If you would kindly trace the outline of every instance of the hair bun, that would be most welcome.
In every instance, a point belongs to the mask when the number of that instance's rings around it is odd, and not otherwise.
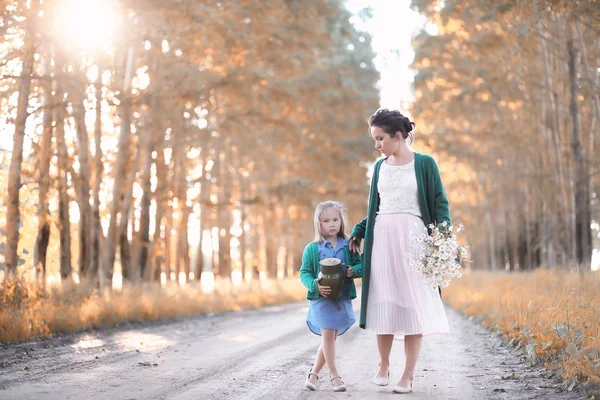
[[[402,116],[402,121],[403,125],[407,132],[408,133],[410,133],[413,129],[415,125],[408,117]]]
[[[375,126],[380,128],[385,132],[389,134],[392,138],[395,137],[398,132],[401,132],[403,138],[406,139],[410,138],[411,143],[413,138],[411,133],[414,128],[415,124],[398,110],[391,110],[384,108],[378,110],[370,117],[368,122],[371,127]]]

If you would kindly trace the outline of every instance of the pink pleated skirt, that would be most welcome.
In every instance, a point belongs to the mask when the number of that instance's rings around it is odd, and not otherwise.
[[[446,313],[438,290],[431,287],[416,268],[410,266],[410,258],[419,259],[421,245],[410,237],[411,233],[416,236],[428,233],[421,218],[411,214],[381,214],[376,217],[372,252],[368,302],[367,306],[366,331],[377,334],[391,334],[400,336],[421,334],[448,333],[449,329]]]

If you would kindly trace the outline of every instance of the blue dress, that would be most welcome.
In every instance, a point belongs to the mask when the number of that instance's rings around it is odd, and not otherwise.
[[[349,294],[349,286],[345,283],[342,289],[342,294],[336,299],[330,299],[322,297],[318,299],[310,301],[307,319],[307,324],[310,331],[317,335],[321,336],[321,329],[327,329],[338,330],[338,335],[342,335],[355,323],[356,319]],[[344,251],[344,247],[348,245],[348,240],[339,238],[335,250],[329,241],[323,240],[318,243],[318,247],[319,261],[325,258],[334,257],[340,259],[343,264],[344,276],[346,271]]]

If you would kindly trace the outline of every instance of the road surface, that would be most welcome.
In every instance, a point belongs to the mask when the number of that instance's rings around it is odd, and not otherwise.
[[[15,345],[0,345],[0,399],[321,399],[325,398],[388,399],[398,396],[409,399],[579,399],[577,393],[558,393],[551,380],[543,377],[540,368],[527,368],[520,356],[506,348],[498,337],[451,308],[447,308],[451,331],[449,335],[435,335],[424,338],[421,357],[417,367],[413,393],[408,395],[393,395],[390,387],[379,387],[370,383],[378,364],[376,338],[355,326],[338,339],[338,368],[348,388],[346,393],[333,393],[326,371],[322,372],[318,391],[312,393],[303,387],[304,376],[311,366],[320,339],[308,331],[305,323],[307,301],[253,310],[199,316],[166,323],[139,324]],[[399,340],[392,350],[391,382],[395,383],[400,378],[403,361],[403,345]]]

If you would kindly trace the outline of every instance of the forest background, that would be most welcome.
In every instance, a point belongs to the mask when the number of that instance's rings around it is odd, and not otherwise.
[[[3,0],[0,4],[0,275],[4,281],[0,306],[0,341],[12,341],[118,323],[123,320],[164,318],[209,310],[253,306],[303,297],[296,275],[303,246],[312,238],[312,213],[317,202],[331,198],[343,202],[352,225],[365,215],[370,167],[377,156],[365,120],[381,105],[382,81],[369,23],[380,3],[335,0],[283,1],[115,0],[111,1]],[[461,240],[470,246],[473,263],[466,267],[469,274],[448,291],[448,301],[454,306],[493,317],[498,296],[531,304],[537,293],[518,297],[512,284],[542,291],[542,299],[565,291],[568,305],[556,308],[556,316],[533,325],[522,310],[502,314],[507,321],[504,331],[518,339],[533,356],[561,360],[568,380],[594,380],[599,370],[597,301],[600,229],[598,140],[600,135],[600,7],[595,0],[463,1],[413,0],[409,7],[425,21],[412,38],[414,80],[409,101],[383,105],[407,111],[417,124],[415,150],[432,154],[438,160],[455,218],[468,227]],[[579,335],[560,335],[564,307],[587,313]],[[484,284],[502,289],[494,299]],[[225,296],[230,299],[219,305],[208,297]],[[71,306],[70,319],[58,315]],[[502,325],[502,319],[491,317],[490,324]]]

